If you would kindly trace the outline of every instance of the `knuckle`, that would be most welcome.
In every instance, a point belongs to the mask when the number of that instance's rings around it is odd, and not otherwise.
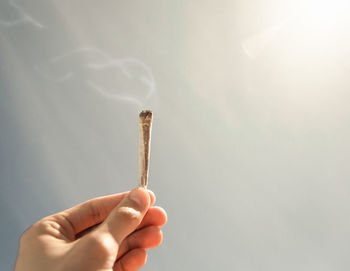
[[[141,213],[133,208],[129,207],[126,207],[125,206],[118,208],[117,212],[119,216],[126,220],[135,221],[139,221],[141,217]]]
[[[20,238],[20,242],[24,242],[40,233],[45,231],[48,227],[48,226],[45,220],[43,219],[39,221],[28,227],[22,234]]]
[[[94,254],[104,258],[104,257],[108,257],[114,253],[118,248],[115,242],[115,241],[110,235],[106,234],[90,234],[88,240],[89,247],[93,248],[94,252]]]
[[[50,227],[50,221],[46,219],[43,219],[39,221],[32,225],[32,230],[30,231],[37,233],[35,234],[47,233],[49,231]]]
[[[30,226],[24,231],[20,237],[20,244],[22,244],[26,242],[30,237],[31,235],[32,230],[33,232],[33,225]]]
[[[19,244],[21,247],[25,247],[34,242],[38,242],[38,237],[41,236],[41,235],[49,232],[50,227],[48,223],[45,219],[43,219],[39,221],[28,227],[22,234],[19,239]]]

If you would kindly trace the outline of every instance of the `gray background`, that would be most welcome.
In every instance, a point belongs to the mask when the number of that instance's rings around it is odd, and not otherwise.
[[[345,1],[222,0],[218,1],[50,0],[0,0],[0,261],[0,270],[11,270],[14,266],[19,236],[28,226],[44,216],[54,213],[93,197],[119,192],[133,188],[137,183],[138,112],[145,108],[154,110],[154,119],[149,188],[157,194],[158,203],[168,211],[169,221],[164,229],[164,245],[149,252],[149,260],[143,270],[349,270],[350,229],[349,136],[350,39],[349,4]]]

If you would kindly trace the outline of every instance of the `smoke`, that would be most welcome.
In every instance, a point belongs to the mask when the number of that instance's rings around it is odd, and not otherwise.
[[[11,20],[6,20],[0,19],[0,25],[1,25],[5,27],[10,27],[21,24],[25,24],[28,23],[33,25],[36,27],[40,28],[44,28],[44,25],[40,23],[40,22],[29,15],[27,11],[22,7],[14,0],[9,0],[8,4],[14,9],[17,11],[18,15],[19,16],[15,19]]]
[[[108,99],[118,100],[123,102],[127,102],[141,107],[156,93],[156,86],[154,76],[152,70],[144,63],[138,59],[129,57],[125,58],[113,58],[107,53],[96,48],[86,47],[82,47],[61,54],[53,57],[46,64],[33,67],[38,73],[47,80],[57,83],[68,83],[74,80]]]

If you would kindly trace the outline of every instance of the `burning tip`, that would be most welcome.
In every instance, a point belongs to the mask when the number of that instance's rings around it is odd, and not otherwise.
[[[142,112],[141,110],[139,117],[142,118],[146,118],[144,119],[148,118],[152,118],[153,113],[152,112],[151,110],[143,110]]]

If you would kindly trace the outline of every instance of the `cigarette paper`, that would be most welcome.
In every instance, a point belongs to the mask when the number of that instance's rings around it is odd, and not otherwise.
[[[152,119],[153,115],[151,110],[143,110],[139,115],[139,186],[146,188],[148,183],[149,166],[150,152],[151,133],[152,123]]]

